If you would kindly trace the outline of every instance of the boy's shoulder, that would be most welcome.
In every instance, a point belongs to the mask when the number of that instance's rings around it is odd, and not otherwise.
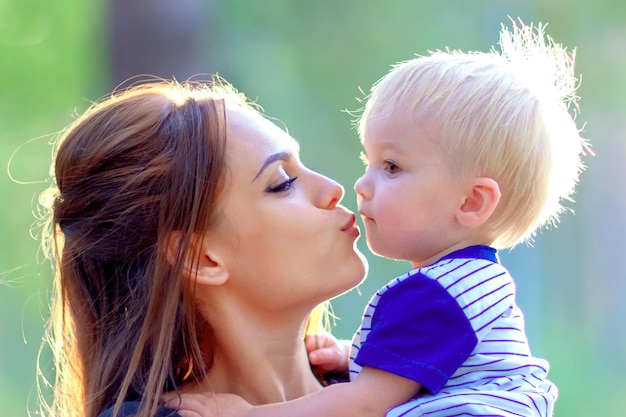
[[[497,250],[491,247],[479,245],[481,246],[471,246],[457,250],[443,256],[435,262],[429,265],[415,268],[403,275],[394,279],[399,281],[416,276],[421,276],[433,279],[438,279],[447,275],[470,274],[475,271],[479,271],[488,267],[500,270],[507,271],[500,263],[497,253]]]
[[[500,287],[514,283],[507,269],[499,263],[496,249],[486,246],[473,246],[450,253],[431,265],[415,268],[402,275],[391,280],[379,291],[380,295],[392,289],[399,290],[406,287],[416,280],[424,280],[436,283],[452,294],[458,294],[468,289],[480,286],[484,288],[489,287]]]

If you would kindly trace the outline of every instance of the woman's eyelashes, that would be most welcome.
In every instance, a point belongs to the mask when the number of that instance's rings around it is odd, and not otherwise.
[[[292,189],[293,188],[293,184],[297,179],[299,177],[291,177],[276,186],[267,187],[266,192],[271,193],[281,193],[286,192]]]

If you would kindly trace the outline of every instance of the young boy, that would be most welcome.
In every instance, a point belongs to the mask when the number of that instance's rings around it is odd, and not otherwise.
[[[582,168],[581,157],[587,148],[567,107],[576,103],[573,56],[542,33],[544,28],[513,24],[512,32],[503,27],[500,40],[501,52],[479,53],[437,52],[399,64],[373,87],[358,126],[365,152],[366,173],[354,184],[370,250],[381,256],[411,261],[413,270],[391,281],[372,298],[354,340],[350,364],[351,383],[334,384],[308,396],[283,403],[253,407],[230,396],[183,396],[179,414],[213,416],[218,405],[220,416],[439,416],[551,416],[558,389],[547,379],[548,363],[531,355],[524,329],[523,315],[515,303],[515,284],[506,269],[499,263],[496,251],[529,240],[541,226],[555,223],[563,209],[561,202],[571,197]],[[178,405],[178,398],[167,404]]]

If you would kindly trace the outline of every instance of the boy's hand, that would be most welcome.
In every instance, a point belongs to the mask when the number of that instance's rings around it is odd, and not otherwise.
[[[308,336],[305,341],[307,351],[309,355],[309,363],[323,374],[331,374],[348,375],[349,357],[351,346],[351,341],[347,340],[339,340],[329,333],[324,334]]]
[[[171,398],[165,402],[165,407],[176,411],[181,417],[244,417],[253,407],[240,396],[232,394],[221,394],[204,393],[200,394],[184,394],[169,397]]]

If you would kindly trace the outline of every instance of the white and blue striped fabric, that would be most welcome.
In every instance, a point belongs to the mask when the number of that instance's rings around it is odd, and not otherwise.
[[[495,249],[483,246],[475,246],[458,251],[427,267],[415,269],[393,280],[375,294],[366,309],[361,327],[354,337],[350,363],[351,379],[355,378],[362,366],[372,366],[413,379],[426,388],[417,397],[387,412],[387,417],[446,416],[551,416],[558,393],[557,388],[547,379],[548,363],[532,356],[524,330],[523,314],[515,303],[515,285],[509,273],[498,262]]]

